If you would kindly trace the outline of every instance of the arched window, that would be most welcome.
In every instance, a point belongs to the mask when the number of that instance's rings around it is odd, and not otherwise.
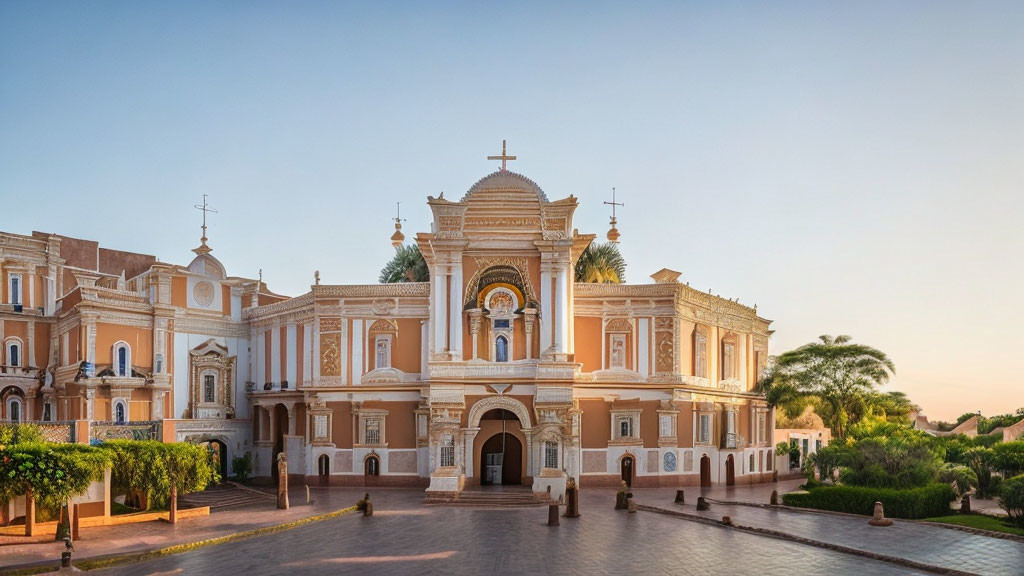
[[[114,407],[114,419],[115,423],[119,424],[123,424],[127,422],[125,403],[119,400],[115,402]]]
[[[544,444],[544,468],[558,468],[558,446],[557,442],[551,441],[546,441]]]
[[[376,337],[376,348],[375,361],[376,359],[375,369],[388,368],[390,367],[390,336],[386,335],[381,335]]]
[[[22,407],[21,398],[13,397],[7,401],[7,419],[14,422],[22,422]]]
[[[704,378],[708,377],[707,372],[707,336],[704,327],[698,327],[694,333],[693,349],[694,369],[694,376]]]
[[[11,366],[20,367],[21,365],[21,342],[13,339],[8,341],[6,346],[7,350],[7,364]]]
[[[114,345],[113,352],[113,369],[117,377],[131,377],[131,354],[130,347],[125,342],[119,342]]]
[[[508,362],[508,339],[504,336],[498,336],[495,341],[495,362]]]
[[[216,377],[212,374],[205,374],[203,378],[203,401],[206,403],[216,403]]]
[[[365,465],[365,476],[379,476],[380,470],[380,462],[378,457],[374,455],[371,455],[366,458]]]

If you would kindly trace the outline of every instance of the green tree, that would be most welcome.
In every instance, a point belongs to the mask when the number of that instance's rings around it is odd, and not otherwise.
[[[607,243],[591,243],[577,261],[575,269],[575,281],[582,283],[625,283],[625,275],[626,263],[616,243]]]
[[[1020,527],[1024,527],[1024,475],[1018,475],[1003,482],[1000,492],[999,498],[1001,507],[1007,511],[1008,516],[1013,523]]]
[[[200,445],[185,443],[164,443],[157,441],[112,440],[104,443],[101,448],[110,452],[112,461],[112,483],[127,495],[126,501],[142,508],[161,508],[169,505],[173,511],[176,507],[177,495],[205,489],[208,485],[218,480],[218,475],[210,462],[206,448]]]
[[[396,248],[395,254],[382,270],[379,277],[379,282],[384,283],[415,282],[429,282],[429,270],[424,258],[417,245],[413,244],[407,246],[403,245]]]
[[[991,447],[992,453],[992,464],[995,469],[1001,471],[1005,477],[1017,476],[1024,473],[1024,441],[1018,440],[1016,441],[995,444]]]
[[[774,365],[770,375],[766,378],[765,389],[769,390],[775,386],[791,386],[802,395],[817,397],[824,410],[815,409],[838,438],[845,438],[849,424],[851,411],[857,413],[866,395],[873,393],[876,388],[886,383],[894,370],[894,363],[882,352],[869,346],[852,343],[849,336],[834,337],[823,334],[819,341],[810,343],[780,355]]]
[[[975,446],[964,451],[962,458],[964,464],[974,472],[978,480],[977,486],[978,488],[977,493],[980,498],[988,498],[992,491],[991,488],[993,452],[991,448],[980,446]]]

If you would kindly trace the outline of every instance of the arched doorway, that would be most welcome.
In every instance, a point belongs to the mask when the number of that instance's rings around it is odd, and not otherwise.
[[[371,454],[364,459],[364,476],[368,479],[379,477],[380,473],[380,461],[377,455]]]
[[[700,483],[701,487],[711,487],[711,466],[710,459],[705,453],[700,460]]]
[[[318,477],[321,485],[329,485],[330,467],[330,458],[325,454],[321,454],[318,459]]]
[[[273,422],[274,438],[273,455],[271,463],[271,469],[272,477],[276,480],[278,475],[277,458],[278,454],[285,451],[284,436],[288,428],[288,410],[284,404],[276,404],[273,409]]]
[[[228,477],[227,462],[227,449],[225,443],[216,439],[212,439],[201,443],[207,448],[210,462],[213,467],[217,470],[220,475],[221,482],[226,481]]]
[[[727,456],[726,465],[726,486],[733,486],[735,483],[735,463],[734,458],[732,454]]]
[[[482,445],[479,469],[481,485],[509,485],[522,484],[522,445],[518,438],[509,433],[497,433],[492,436]]]
[[[632,481],[635,474],[635,458],[631,455],[627,454],[622,457],[620,461],[620,468],[621,480],[625,482],[628,487],[632,487]]]

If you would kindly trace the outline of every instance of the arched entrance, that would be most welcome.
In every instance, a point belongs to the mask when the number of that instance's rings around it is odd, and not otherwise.
[[[522,444],[514,435],[507,433],[497,433],[490,437],[482,446],[479,468],[479,475],[482,485],[513,485],[522,483]]]
[[[321,485],[329,485],[330,467],[330,458],[325,454],[321,454],[318,459],[318,477]]]
[[[374,453],[365,458],[364,463],[364,475],[367,480],[379,477],[380,473],[380,460]]]
[[[285,433],[288,429],[288,410],[284,404],[276,404],[273,409],[273,422],[274,438],[273,455],[271,463],[271,467],[272,477],[276,480],[278,475],[277,458],[278,454],[285,451],[284,438]]]
[[[733,486],[735,483],[735,463],[734,458],[732,454],[727,456],[726,465],[726,486]]]
[[[711,487],[711,466],[710,459],[705,453],[700,460],[700,487]]]
[[[228,459],[226,444],[220,440],[212,439],[201,443],[208,449],[209,459],[211,464],[219,473],[221,482],[227,481],[228,477],[227,465]]]
[[[625,482],[628,487],[632,487],[632,481],[635,474],[635,458],[631,455],[627,454],[622,457],[620,461],[620,468],[621,480]]]

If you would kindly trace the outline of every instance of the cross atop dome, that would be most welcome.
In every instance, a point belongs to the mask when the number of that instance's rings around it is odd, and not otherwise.
[[[488,156],[487,159],[490,160],[501,160],[502,164],[501,171],[506,171],[506,164],[507,160],[515,160],[518,158],[515,156],[511,156],[507,155],[506,144],[506,140],[503,139],[502,144],[502,152],[500,156]]]
[[[208,195],[203,193],[203,201],[202,205],[194,205],[194,208],[201,210],[203,213],[202,235],[201,240],[201,246],[192,251],[198,254],[206,254],[213,250],[206,245],[208,239],[206,234],[207,230],[206,217],[208,212],[217,213],[217,211],[208,205],[207,200]]]

